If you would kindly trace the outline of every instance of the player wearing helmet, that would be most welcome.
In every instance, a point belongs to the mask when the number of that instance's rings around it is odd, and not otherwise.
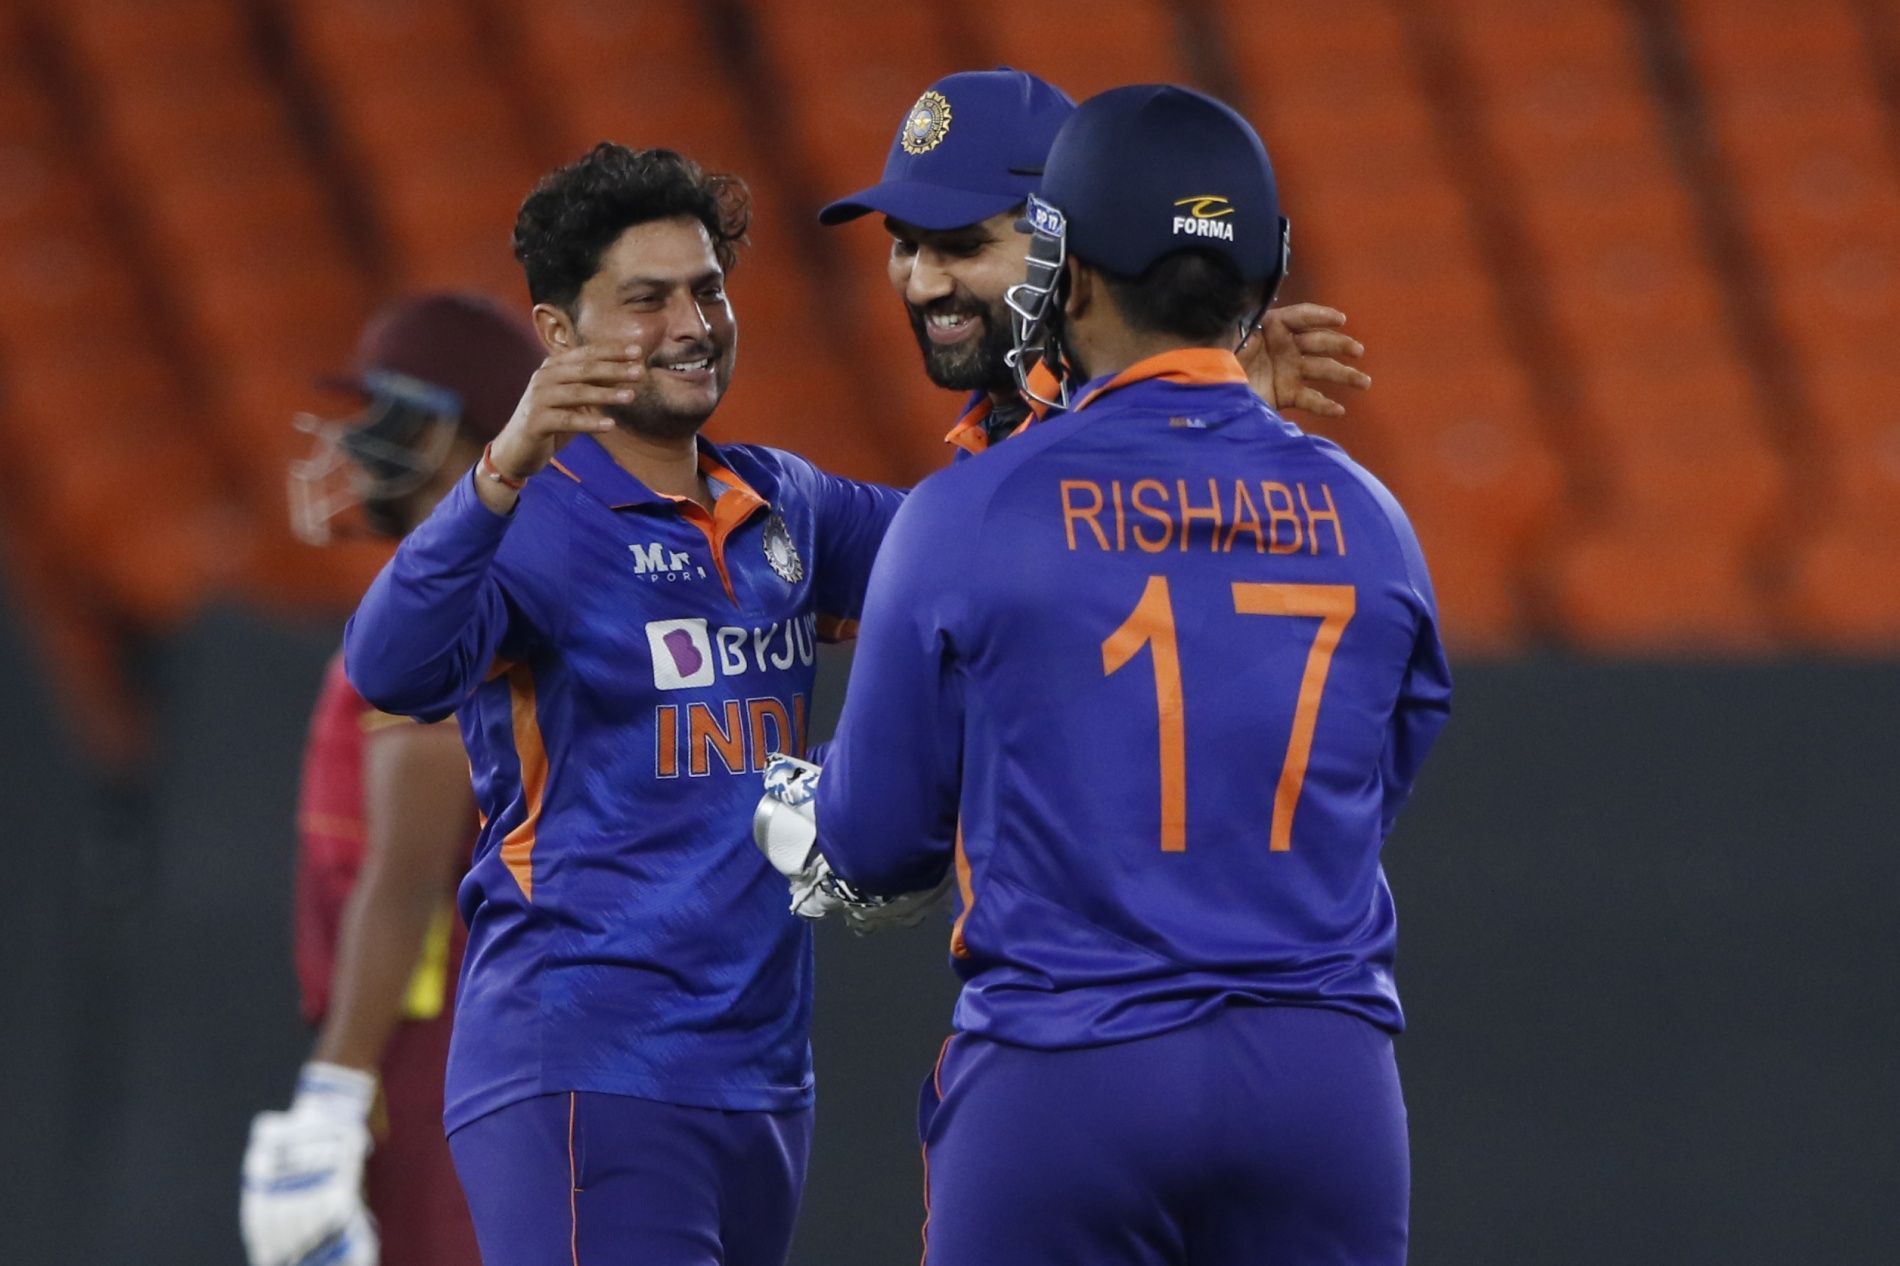
[[[1039,186],[1049,145],[1075,105],[1060,89],[1022,70],[1002,69],[952,74],[933,83],[905,116],[892,142],[880,182],[825,206],[819,221],[834,226],[877,212],[891,237],[888,279],[903,303],[932,383],[971,394],[948,439],[964,455],[982,451],[1048,410],[1047,404],[1025,397],[1007,360],[1012,331],[1003,291],[1022,278],[1028,239],[1014,229],[1026,200]],[[1240,346],[1250,381],[1268,405],[1338,417],[1345,409],[1323,393],[1337,387],[1366,388],[1371,378],[1344,362],[1362,356],[1364,348],[1340,330],[1345,314],[1316,303],[1267,310],[1260,330]]]
[[[465,758],[453,725],[420,725],[373,710],[347,683],[339,656],[331,660],[311,722],[300,789],[295,946],[303,1013],[319,1032],[290,1110],[258,1116],[245,1160],[240,1220],[252,1266],[318,1262],[368,1266],[381,1257],[404,1266],[472,1266],[478,1260],[473,1233],[440,1126],[452,996],[463,940],[450,900],[467,862],[477,826]],[[486,298],[443,292],[400,301],[381,311],[364,329],[350,373],[330,384],[358,396],[362,408],[342,418],[298,418],[316,449],[291,467],[293,529],[310,543],[365,533],[398,540],[423,519],[503,425],[542,355],[530,329]]]
[[[772,771],[767,786],[815,822],[818,857],[850,893],[912,892],[954,874],[961,900],[951,948],[965,988],[923,1107],[927,1183],[926,1266],[1008,1262],[1220,1265],[1286,1260],[1396,1266],[1405,1258],[1409,1177],[1405,1117],[1391,1041],[1404,1022],[1392,975],[1397,925],[1378,854],[1450,707],[1430,578],[1411,526],[1389,493],[1333,444],[1305,434],[1261,403],[1234,353],[1284,275],[1287,233],[1267,152],[1245,120],[1215,100],[1176,86],[1133,86],[1093,97],[1062,123],[1026,217],[1033,230],[1025,279],[1008,291],[1014,359],[1026,391],[1066,410],[988,455],[926,479],[895,518],[873,575],[844,715],[822,780]]]

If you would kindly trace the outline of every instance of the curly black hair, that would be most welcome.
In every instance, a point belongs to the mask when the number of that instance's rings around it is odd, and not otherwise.
[[[521,205],[513,233],[513,252],[523,268],[532,301],[571,308],[584,284],[599,270],[601,256],[626,229],[643,223],[685,216],[699,220],[709,233],[719,265],[728,272],[734,267],[750,221],[750,192],[737,176],[707,173],[696,163],[671,149],[637,149],[602,141],[580,159],[545,176]]]

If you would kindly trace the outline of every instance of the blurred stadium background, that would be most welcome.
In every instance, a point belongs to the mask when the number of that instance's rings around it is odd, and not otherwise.
[[[1459,716],[1392,853],[1414,1030],[1401,1047],[1416,1134],[1415,1262],[1888,1262],[1900,1237],[1889,1189],[1900,1174],[1894,799],[1900,716],[1900,11],[1891,0],[533,0],[0,0],[0,783],[8,808],[0,934],[11,953],[0,1052],[0,1261],[236,1263],[236,1165],[249,1112],[282,1099],[300,1051],[287,957],[294,762],[321,663],[380,554],[294,543],[283,503],[295,412],[337,407],[315,387],[380,300],[422,287],[476,287],[526,306],[507,233],[535,176],[603,138],[671,146],[748,178],[758,198],[753,243],[733,282],[744,355],[715,434],[788,445],[848,474],[909,483],[939,465],[955,399],[927,385],[880,266],[886,242],[874,224],[820,231],[815,207],[874,178],[902,111],[941,73],[1008,62],[1083,96],[1124,81],[1188,81],[1234,100],[1268,138],[1295,230],[1290,297],[1347,309],[1377,385],[1328,431],[1388,480],[1414,515],[1431,559],[1463,689]],[[909,1097],[943,1027],[950,992],[934,934],[879,947],[830,938],[818,1040],[825,1095],[801,1263],[909,1261],[917,1215]]]

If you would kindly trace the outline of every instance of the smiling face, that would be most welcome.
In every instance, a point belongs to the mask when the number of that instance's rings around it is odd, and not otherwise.
[[[684,216],[637,224],[625,230],[601,256],[598,269],[581,288],[567,323],[575,344],[637,345],[646,352],[647,371],[632,402],[605,409],[618,424],[641,434],[672,439],[695,433],[713,413],[728,386],[736,357],[737,327],[725,290],[725,278],[705,226],[695,218]]]
[[[1007,288],[1023,280],[1029,238],[1014,229],[1020,211],[1014,208],[973,225],[949,230],[928,230],[888,217],[884,221],[893,241],[887,270],[893,288],[903,300],[924,357],[926,373],[938,387],[1008,393],[1015,391],[1014,377],[1004,358],[1011,347],[1011,328],[1004,295]]]

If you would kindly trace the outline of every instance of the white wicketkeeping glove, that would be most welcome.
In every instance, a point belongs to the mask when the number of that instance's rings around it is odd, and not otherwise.
[[[295,1099],[287,1112],[264,1111],[254,1118],[243,1166],[240,1224],[250,1266],[378,1266],[379,1240],[362,1194],[364,1164],[372,1145],[368,1122],[376,1091],[375,1076],[333,1064],[310,1062],[301,1070]]]
[[[932,890],[889,897],[860,894],[836,876],[817,845],[814,796],[823,769],[816,765],[782,753],[770,754],[764,774],[766,793],[755,812],[754,838],[770,863],[789,882],[792,913],[814,921],[841,909],[851,929],[860,934],[916,925],[943,902],[951,887],[950,875]]]
[[[814,921],[844,907],[844,900],[824,881],[831,878],[830,867],[817,848],[814,797],[822,768],[784,753],[770,754],[764,773],[765,793],[755,811],[754,838],[771,865],[790,883],[791,911],[799,917]]]

